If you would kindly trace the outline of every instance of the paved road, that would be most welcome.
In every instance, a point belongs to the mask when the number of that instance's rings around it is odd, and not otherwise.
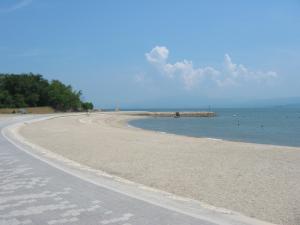
[[[211,222],[181,213],[140,200],[91,183],[71,175],[48,164],[28,154],[9,142],[3,135],[0,135],[0,225],[50,224],[48,225],[61,224],[106,225],[106,224],[121,225],[182,225],[186,224],[191,225],[211,225],[216,224]],[[0,119],[0,128],[30,118],[28,117],[21,117],[12,119]]]

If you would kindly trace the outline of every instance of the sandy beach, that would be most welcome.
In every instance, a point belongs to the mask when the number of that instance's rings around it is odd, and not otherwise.
[[[139,129],[128,126],[126,121],[137,117],[120,113],[99,113],[95,114],[57,118],[24,125],[20,131],[21,135],[32,142],[70,159],[97,169],[146,185],[182,196],[192,198],[215,206],[237,211],[249,216],[279,224],[292,225],[300,224],[300,148],[245,143],[201,138],[188,137],[171,134],[167,134]]]

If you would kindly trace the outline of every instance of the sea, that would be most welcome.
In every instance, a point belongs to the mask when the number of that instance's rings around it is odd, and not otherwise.
[[[271,107],[269,108],[220,108],[212,109],[210,110],[216,112],[216,117],[182,117],[178,118],[168,117],[154,117],[130,121],[129,124],[132,126],[164,133],[171,133],[181,135],[196,137],[203,137],[226,140],[243,142],[289,146],[300,147],[300,107],[291,108],[279,107]],[[207,109],[157,109],[148,111],[203,111],[207,111]]]

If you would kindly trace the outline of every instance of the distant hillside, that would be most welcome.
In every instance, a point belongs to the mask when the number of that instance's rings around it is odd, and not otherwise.
[[[32,107],[49,106],[53,108],[58,111],[75,111],[93,109],[93,104],[89,102],[82,102],[81,97],[82,93],[73,89],[70,85],[66,85],[61,82],[57,80],[48,81],[41,76],[43,75],[28,73],[30,74],[0,74],[0,108],[15,108]]]

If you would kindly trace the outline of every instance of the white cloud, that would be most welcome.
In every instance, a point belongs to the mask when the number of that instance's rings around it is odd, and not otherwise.
[[[32,0],[19,0],[18,2],[13,5],[10,6],[5,8],[0,8],[0,12],[5,13],[13,12],[14,11],[20,9],[29,5],[34,1]]]
[[[155,46],[150,52],[145,54],[146,57],[149,62],[155,64],[159,65],[161,64],[165,64],[165,62],[167,59],[169,54],[169,50],[165,47],[164,46],[160,47],[161,46]]]
[[[223,80],[218,80],[218,84],[221,86],[231,84],[238,84],[244,81],[249,81],[264,82],[270,79],[277,77],[277,73],[273,71],[269,71],[265,72],[261,71],[252,71],[245,67],[244,65],[240,64],[234,64],[231,59],[231,57],[227,54],[225,54],[224,61],[224,69],[223,73],[225,76]]]
[[[242,64],[234,64],[228,54],[225,54],[224,63],[224,68],[221,70],[219,70],[209,66],[203,67],[194,67],[193,62],[186,60],[180,61],[173,64],[167,62],[169,51],[166,47],[162,46],[155,46],[150,52],[145,54],[147,61],[157,68],[160,72],[170,78],[178,78],[182,80],[184,84],[185,88],[190,89],[202,81],[208,80],[213,82],[219,86],[232,85],[236,85],[240,84],[245,81],[263,82],[277,76],[276,72],[270,71],[266,72],[258,71],[252,71],[248,69]]]
[[[193,87],[202,77],[209,76],[213,76],[218,75],[218,71],[211,67],[199,68],[194,68],[192,61],[184,60],[173,64],[167,63],[167,60],[169,55],[169,51],[166,47],[162,46],[155,46],[150,52],[145,54],[147,61],[153,65],[162,73],[170,78],[174,78],[176,76],[180,76],[183,81],[186,88],[189,89]]]

